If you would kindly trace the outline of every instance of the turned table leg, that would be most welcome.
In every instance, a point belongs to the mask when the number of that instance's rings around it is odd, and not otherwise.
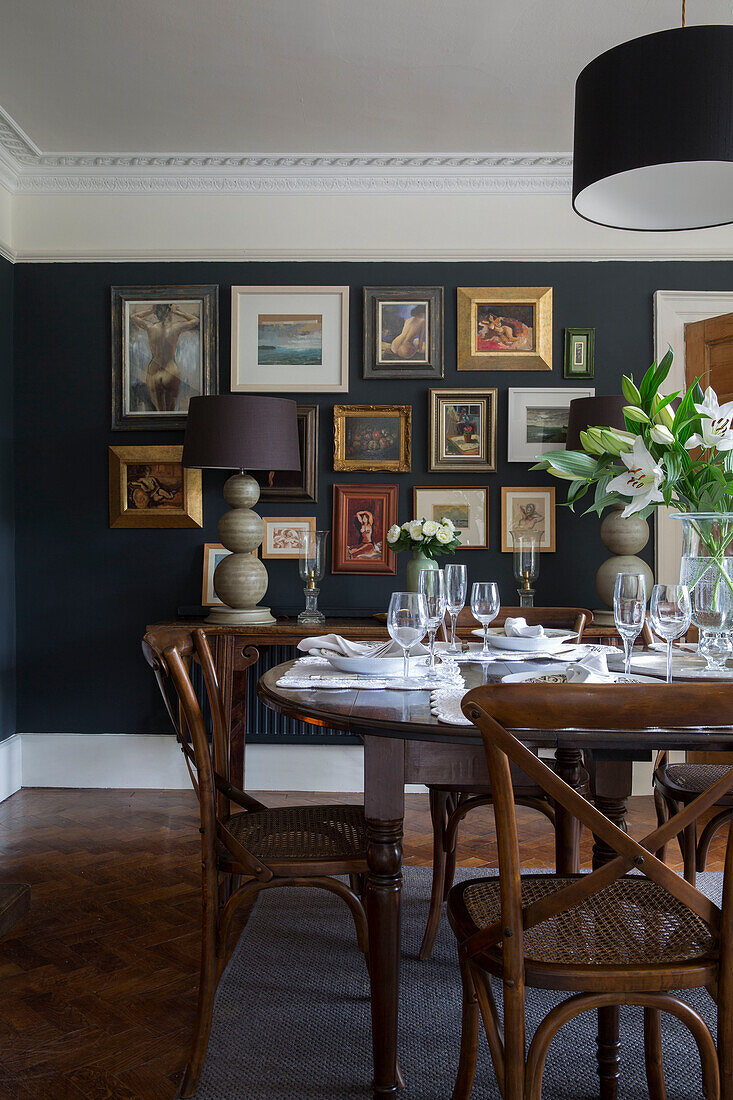
[[[555,841],[555,853],[556,870],[559,875],[577,874],[580,869],[579,847],[581,827],[580,821],[558,804],[556,808]],[[583,769],[582,752],[578,749],[559,745],[555,752],[555,769],[559,777],[574,789],[578,789]]]

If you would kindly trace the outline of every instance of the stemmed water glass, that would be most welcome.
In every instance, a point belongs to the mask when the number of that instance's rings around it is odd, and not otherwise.
[[[646,582],[643,574],[627,573],[619,573],[616,578],[614,592],[614,618],[616,627],[623,640],[625,656],[625,675],[629,676],[633,646],[643,627],[646,607]]]
[[[477,656],[481,659],[494,659],[488,644],[488,627],[498,614],[500,609],[500,600],[498,584],[494,582],[475,582],[472,587],[471,594],[471,609],[473,616],[482,624],[484,637],[483,647]]]
[[[467,567],[462,564],[449,564],[444,567],[445,586],[446,592],[446,604],[451,620],[451,631],[450,644],[446,650],[447,654],[456,654],[461,652],[461,647],[457,645],[455,639],[457,619],[466,602],[467,588]]]
[[[434,569],[421,569],[418,576],[418,593],[424,596],[427,616],[427,629],[429,640],[429,658],[426,676],[431,679],[437,676],[435,668],[435,639],[438,628],[443,624],[446,610],[446,594],[444,574],[442,570]]]
[[[667,672],[666,677],[667,683],[672,683],[672,644],[674,640],[684,635],[690,627],[692,614],[690,594],[687,585],[671,584],[657,584],[653,586],[650,607],[650,620],[653,630],[666,641]]]
[[[403,677],[409,679],[409,650],[424,637],[427,629],[427,613],[424,596],[414,592],[394,592],[391,597],[388,611],[387,626],[391,638],[399,645],[403,652]]]

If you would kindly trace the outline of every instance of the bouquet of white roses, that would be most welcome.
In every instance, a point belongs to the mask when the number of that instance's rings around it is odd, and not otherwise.
[[[420,552],[428,558],[435,559],[440,556],[453,554],[461,544],[453,522],[446,516],[441,521],[418,519],[405,522],[401,527],[396,523],[387,531],[386,540],[392,550],[398,552],[407,549]]]

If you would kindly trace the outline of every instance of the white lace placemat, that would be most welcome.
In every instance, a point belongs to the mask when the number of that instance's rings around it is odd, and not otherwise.
[[[480,655],[481,647],[480,643],[469,643],[469,650],[461,654],[452,656],[452,660],[459,662],[504,663],[522,661],[559,661],[565,663],[578,661],[588,656],[597,655],[601,653],[612,654],[619,653],[616,647],[597,644],[588,644],[584,643],[559,650],[555,653],[544,651],[533,652],[504,650],[493,650],[490,657],[484,657]]]
[[[277,682],[277,687],[294,689],[309,688],[357,689],[402,690],[432,690],[436,684],[455,686],[465,691],[465,684],[459,668],[453,660],[444,658],[436,668],[437,678],[428,678],[424,676],[411,676],[407,679],[400,677],[388,677],[380,678],[354,675],[336,670],[325,658],[312,656],[299,658]]]
[[[431,696],[431,712],[441,722],[452,725],[471,726],[472,724],[464,715],[461,709],[461,702],[465,692],[465,687],[451,685],[441,687],[432,691]]]

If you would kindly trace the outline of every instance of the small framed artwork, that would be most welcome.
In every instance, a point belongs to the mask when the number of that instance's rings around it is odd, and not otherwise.
[[[431,472],[451,471],[496,472],[496,427],[497,389],[440,389],[429,390],[430,409],[429,414],[429,468]]]
[[[452,520],[461,541],[461,548],[470,549],[488,549],[488,492],[487,488],[461,487],[431,487],[413,487],[413,514],[416,518],[433,520],[440,523],[444,518]]]
[[[374,288],[364,287],[364,378],[443,378],[443,287]]]
[[[595,396],[595,388],[537,388],[508,389],[508,462],[534,462],[537,456],[545,451],[562,448],[566,441],[570,402],[577,398]]]
[[[201,470],[183,468],[182,463],[183,446],[177,445],[111,447],[109,451],[109,494],[110,528],[199,528],[203,526],[202,491]]]
[[[409,472],[411,468],[411,405],[334,405],[334,470],[372,472],[380,471]]]
[[[332,573],[371,573],[396,574],[396,560],[386,541],[386,533],[397,520],[397,506],[398,490],[396,485],[356,485],[334,484],[333,492]]]
[[[202,606],[217,606],[223,603],[216,594],[214,590],[214,573],[220,561],[232,552],[220,544],[204,544],[202,591]],[[258,550],[254,549],[251,553],[253,557],[258,557]]]
[[[317,501],[318,463],[318,441],[319,407],[315,405],[305,405],[297,404],[297,422],[300,456],[300,471],[250,471],[260,486],[260,500],[265,501],[275,500],[286,501]]]
[[[232,286],[232,304],[231,391],[236,392],[294,393],[305,392],[344,392],[348,390],[348,316],[349,288],[345,286]]]
[[[565,328],[564,333],[564,365],[563,374],[564,378],[594,378],[595,328]]]
[[[155,287],[111,287],[112,337],[112,430],[182,429],[185,425],[190,397],[217,393],[218,331],[218,287],[214,285]]]
[[[556,552],[555,486],[523,487],[501,487],[501,524],[502,552],[509,552],[513,550],[511,531],[541,532],[540,552]]]
[[[262,559],[280,558],[285,559],[299,559],[302,535],[309,531],[315,534],[316,526],[316,520],[315,516],[305,517],[272,517],[268,516],[263,518],[265,530],[261,551]]]
[[[457,292],[458,355],[456,369],[468,371],[513,370],[552,370],[552,287],[459,287]]]

